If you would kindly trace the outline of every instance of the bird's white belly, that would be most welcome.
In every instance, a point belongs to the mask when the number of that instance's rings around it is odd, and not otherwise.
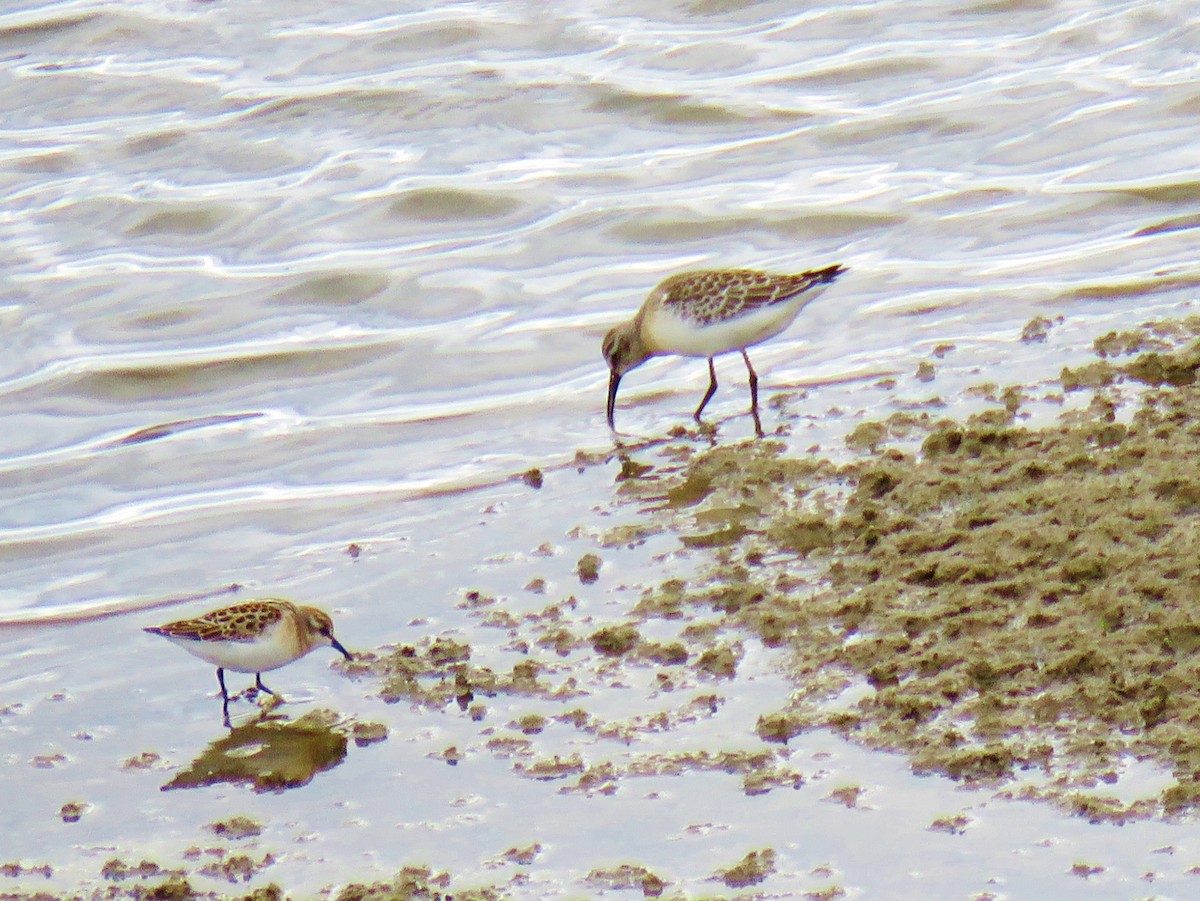
[[[167,636],[171,641],[195,656],[215,666],[236,672],[253,673],[269,671],[287,664],[301,656],[294,642],[285,640],[284,630],[276,628],[266,639],[253,642],[223,641],[203,641]]]
[[[822,292],[824,285],[808,291],[794,301],[756,309],[730,319],[703,324],[682,319],[669,309],[659,308],[647,317],[643,325],[644,332],[655,352],[700,357],[708,357],[750,346],[777,335],[789,326],[803,307]]]

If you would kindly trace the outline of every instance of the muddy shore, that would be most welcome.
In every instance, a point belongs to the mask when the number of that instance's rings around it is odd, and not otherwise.
[[[595,582],[617,550],[666,534],[704,562],[696,577],[649,586],[622,621],[598,627],[576,609],[573,596],[547,597],[540,611],[518,615],[481,586],[463,586],[458,604],[484,627],[505,630],[511,647],[551,651],[560,665],[527,660],[505,671],[478,662],[470,643],[442,637],[367,650],[336,670],[368,687],[383,703],[457,709],[478,724],[481,746],[523,778],[555,782],[561,792],[605,794],[638,777],[718,770],[740,779],[746,796],[797,787],[807,778],[788,758],[788,743],[807,730],[830,729],[859,744],[906,754],[912,768],[1023,799],[1043,800],[1089,820],[1113,822],[1187,815],[1200,793],[1200,686],[1197,545],[1200,537],[1200,480],[1190,471],[1199,443],[1200,318],[1097,338],[1095,363],[1063,372],[1057,385],[978,386],[989,408],[960,423],[942,418],[937,403],[857,426],[838,459],[792,452],[782,440],[713,443],[711,433],[686,430],[654,447],[619,451],[613,508],[639,511],[634,523],[599,531],[596,550],[573,565],[581,588]],[[18,888],[0,898],[273,899],[288,896],[287,887],[238,888],[270,867],[275,850],[258,844],[259,824],[237,817],[210,826],[183,862],[111,859],[78,892],[39,892],[35,882],[52,874],[53,862],[8,861],[1,872]],[[267,706],[261,722],[241,727],[166,787],[241,781],[254,791],[288,791],[341,760],[350,741],[363,748],[389,738],[384,723],[345,721],[329,710],[295,719]],[[759,749],[720,747],[599,762],[547,751],[538,740],[549,727],[609,738],[667,731],[712,714],[738,676],[745,641],[785,650],[794,691],[790,703],[758,718]],[[504,898],[504,884],[456,888],[454,877],[415,863],[387,882],[343,884],[335,899]],[[633,673],[651,674],[661,692],[679,694],[672,712],[614,720],[592,710],[587,683]],[[588,884],[671,898],[670,876],[633,862],[592,871]],[[773,872],[774,850],[762,848],[715,866],[710,878],[732,891],[754,885]],[[1172,775],[1167,789],[1133,799],[1111,793],[1129,759],[1149,761]],[[1070,408],[1050,424],[1029,425],[1035,404]],[[528,712],[496,722],[498,699],[529,706]],[[244,746],[274,743],[276,752],[248,766]],[[535,866],[540,848],[512,848],[512,861]],[[546,579],[525,585],[529,598],[548,593]],[[1045,322],[1028,326],[1024,340],[1037,341]],[[453,767],[461,751],[448,746],[443,761]],[[86,799],[62,816],[87,816]],[[678,625],[671,639],[660,638],[662,623]],[[853,786],[840,789],[848,806],[858,797]],[[208,889],[213,879],[229,882],[229,892]],[[580,466],[615,462],[581,457]]]

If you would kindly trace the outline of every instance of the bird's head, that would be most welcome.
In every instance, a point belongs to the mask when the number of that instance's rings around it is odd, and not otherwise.
[[[309,607],[301,609],[312,645],[324,645],[332,647],[344,655],[347,660],[353,659],[351,654],[340,643],[334,636],[332,620],[328,614],[321,610]]]
[[[610,369],[610,379],[607,406],[607,416],[610,429],[614,427],[614,414],[618,386],[623,375],[635,368],[651,356],[641,339],[637,321],[635,320],[617,326],[610,330],[603,340],[602,353]]]

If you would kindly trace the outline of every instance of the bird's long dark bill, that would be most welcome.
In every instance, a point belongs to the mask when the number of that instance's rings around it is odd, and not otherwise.
[[[616,396],[621,377],[615,369],[611,371],[608,393],[607,408],[607,420],[611,429],[615,429],[614,419]]]
[[[333,648],[343,654],[347,660],[352,660],[353,658],[350,652],[347,651],[336,639],[331,637],[330,639],[330,643]]]

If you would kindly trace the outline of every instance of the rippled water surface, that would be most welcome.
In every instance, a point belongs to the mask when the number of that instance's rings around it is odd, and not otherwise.
[[[792,270],[840,262],[851,270],[779,338],[753,352],[765,395],[806,389],[788,441],[835,448],[847,425],[830,410],[889,411],[880,376],[897,376],[901,392],[935,346],[952,343],[941,388],[1053,376],[1101,331],[1190,310],[1200,281],[1193,230],[1200,225],[1200,88],[1195,5],[1183,2],[729,2],[245,3],[135,0],[4,6],[0,16],[0,336],[0,662],[0,736],[2,861],[53,864],[60,887],[94,878],[107,855],[179,855],[202,825],[242,809],[271,823],[261,848],[293,848],[256,878],[311,891],[425,862],[484,883],[509,881],[515,866],[487,862],[535,839],[547,846],[513,894],[579,892],[589,869],[631,860],[673,874],[680,892],[723,891],[706,878],[755,847],[774,845],[782,860],[763,891],[889,890],[888,898],[964,897],[973,892],[1127,898],[1150,870],[1185,894],[1200,845],[1172,826],[1091,827],[1043,810],[967,796],[825,736],[792,750],[800,769],[879,786],[874,810],[823,803],[829,784],[747,798],[725,773],[650,778],[610,798],[563,794],[485,753],[451,768],[437,754],[478,740],[477,725],[445,712],[382,706],[373,686],[337,677],[318,654],[276,675],[295,697],[389,725],[391,735],[295,792],[256,796],[235,787],[160,793],[157,788],[219,736],[210,670],[138,629],[206,606],[172,601],[243,585],[242,597],[280,593],[335,610],[343,643],[360,650],[454,634],[500,666],[522,653],[458,605],[467,587],[501,595],[515,612],[572,595],[585,624],[620,619],[645,585],[690,571],[670,540],[607,556],[600,581],[582,586],[573,571],[604,518],[638,515],[611,508],[616,463],[573,467],[577,454],[611,451],[599,339],[669,273],[704,266]],[[657,436],[687,419],[707,381],[702,361],[661,358],[624,379],[618,424],[633,436]],[[754,718],[789,692],[766,650],[750,651],[718,717],[642,748],[720,736],[755,747]],[[652,673],[629,685],[585,665],[594,706],[615,719],[653,701]],[[750,435],[741,362],[727,357],[712,412],[726,441]],[[982,827],[959,837],[925,832],[932,817],[979,804]],[[1020,326],[1036,315],[1066,320],[1056,342],[1019,345]],[[1069,871],[1078,858],[1104,858],[1109,870],[1088,882]],[[163,769],[130,773],[120,762],[153,748]],[[63,824],[58,809],[72,799],[92,805],[79,823]],[[513,477],[534,466],[547,473],[540,491]],[[524,590],[535,576],[548,580],[545,598]],[[14,797],[29,779],[44,790]]]

